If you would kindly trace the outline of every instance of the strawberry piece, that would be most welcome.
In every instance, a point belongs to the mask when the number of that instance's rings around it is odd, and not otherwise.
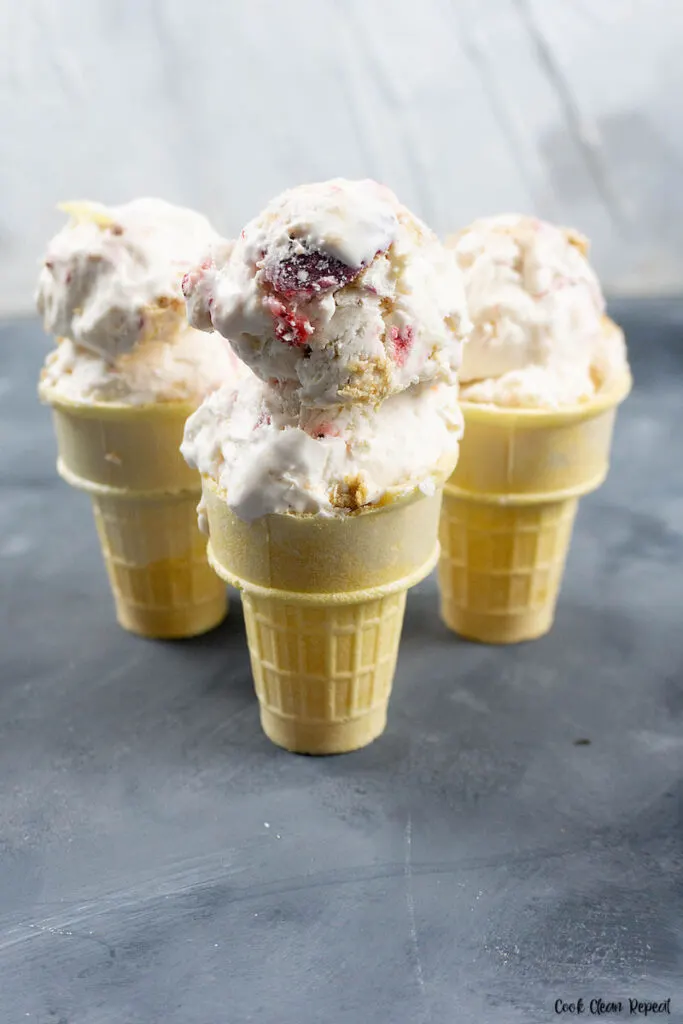
[[[266,305],[273,318],[275,336],[281,341],[293,346],[307,346],[309,337],[314,330],[308,318],[299,314],[292,308],[275,298],[269,297],[266,301]]]
[[[348,284],[361,273],[363,267],[350,267],[339,260],[318,251],[295,255],[264,269],[264,276],[276,293],[290,299],[295,296],[310,297],[316,294],[337,289]]]
[[[412,325],[406,325],[402,330],[393,325],[390,329],[390,337],[392,345],[394,360],[397,366],[403,367],[411,351],[414,341],[414,331]]]
[[[182,279],[181,287],[183,295],[186,299],[188,297],[193,288],[196,283],[196,279],[191,271],[187,271],[184,275]]]
[[[210,269],[213,265],[211,258],[207,258],[197,267],[185,273],[182,279],[181,287],[184,297],[188,298],[203,278],[204,272]]]
[[[330,421],[324,421],[311,425],[309,425],[304,428],[309,435],[315,439],[322,439],[330,437],[339,437],[340,435],[339,431]]]

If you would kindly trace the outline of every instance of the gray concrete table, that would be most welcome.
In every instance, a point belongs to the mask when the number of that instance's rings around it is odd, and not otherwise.
[[[123,633],[115,622],[87,498],[57,479],[49,413],[37,405],[34,382],[47,344],[35,323],[7,324],[1,330],[0,678],[0,1024],[286,1024],[539,1023],[575,1017],[555,1013],[555,1001],[599,998],[622,1001],[628,1019],[628,998],[672,1001],[669,1019],[683,1021],[683,473],[680,438],[683,421],[683,304],[642,302],[614,307],[628,331],[637,386],[618,423],[612,473],[602,490],[582,502],[555,629],[541,641],[500,650],[458,641],[438,623],[434,578],[411,592],[387,732],[379,742],[354,755],[320,760],[287,755],[261,735],[237,598],[225,626],[207,637],[180,643],[148,642]]]

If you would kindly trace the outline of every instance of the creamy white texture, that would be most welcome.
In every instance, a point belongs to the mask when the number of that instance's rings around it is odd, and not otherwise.
[[[247,226],[222,262],[217,250],[186,276],[183,287],[192,324],[221,333],[254,372],[238,390],[226,386],[208,398],[188,421],[182,450],[188,462],[219,485],[233,511],[244,519],[285,512],[340,516],[421,487],[429,490],[455,467],[462,426],[457,399],[457,375],[464,333],[469,326],[461,276],[454,255],[385,188],[374,183],[337,180],[284,192]]]
[[[239,357],[267,382],[295,382],[303,404],[318,406],[383,398],[420,381],[455,381],[459,359],[458,342],[468,327],[462,280],[452,253],[384,187],[370,181],[350,182],[340,179],[290,190],[271,202],[244,230],[226,260],[210,259],[184,279],[190,322],[203,330],[210,326],[229,339]]]
[[[587,259],[588,242],[575,232],[529,217],[512,214],[479,220],[450,240],[463,273],[469,310],[474,326],[465,346],[460,374],[462,400],[509,406],[557,407],[588,399],[629,371],[623,333],[605,317],[605,300],[597,277]]]
[[[189,464],[216,482],[236,515],[248,521],[270,513],[337,515],[411,492],[418,486],[429,494],[455,467],[463,422],[457,402],[457,386],[442,383],[422,385],[389,397],[377,407],[364,403],[314,410],[302,407],[293,392],[275,390],[251,374],[236,388],[224,387],[209,396],[187,422],[182,452]]]
[[[184,274],[214,245],[221,251],[221,240],[203,215],[159,200],[142,198],[114,208],[88,202],[63,204],[71,219],[49,244],[38,282],[37,305],[47,332],[57,336],[57,348],[47,356],[40,386],[73,401],[121,401],[139,404],[156,401],[189,400],[197,402],[208,392],[243,371],[224,339],[200,333],[188,326],[181,286]]]
[[[40,391],[47,399],[47,393],[75,402],[114,402],[138,405],[172,401],[189,401],[196,404],[208,393],[229,381],[235,383],[248,372],[223,339],[216,335],[205,335],[187,326],[184,331],[178,331],[169,342],[159,340],[119,357],[113,365],[102,357],[77,346],[68,338],[62,339],[46,359],[41,377]]]
[[[320,251],[353,268],[367,265],[378,252],[386,250],[398,233],[397,203],[391,191],[371,180],[352,182],[333,180],[286,191],[269,203],[263,213],[248,225],[243,232],[244,254],[246,261],[256,263],[263,258],[261,249],[266,248],[266,262],[277,263],[292,256],[292,242],[301,246],[299,252]]]

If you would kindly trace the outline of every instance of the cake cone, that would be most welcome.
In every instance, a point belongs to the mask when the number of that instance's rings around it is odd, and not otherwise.
[[[441,490],[429,497],[416,490],[410,497],[341,518],[274,514],[247,523],[235,517],[211,480],[204,479],[204,499],[209,525],[208,557],[219,576],[242,591],[248,645],[263,730],[274,743],[296,753],[331,754],[352,751],[368,744],[383,732],[395,670],[407,589],[429,574],[438,557],[437,537]]]
[[[213,573],[206,560],[205,539],[198,530],[196,509],[200,496],[200,477],[186,465],[179,451],[184,424],[193,407],[182,401],[139,406],[109,403],[71,403],[43,385],[40,396],[52,406],[58,445],[58,472],[70,485],[89,492],[119,622],[124,628],[147,637],[176,638],[198,635],[216,626],[226,615],[227,599],[224,585]]]
[[[616,387],[588,402],[561,410],[509,409],[462,402],[465,426],[458,465],[445,487],[440,529],[441,552],[438,569],[442,617],[447,626],[464,637],[488,643],[513,643],[541,636],[551,629],[579,498],[600,486],[607,474],[616,409],[630,391],[631,377],[624,377]]]

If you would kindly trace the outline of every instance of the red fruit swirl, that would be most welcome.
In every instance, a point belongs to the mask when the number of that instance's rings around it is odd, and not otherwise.
[[[400,367],[404,366],[412,348],[414,341],[414,331],[412,325],[407,325],[401,329],[395,326],[390,327],[390,337],[392,344],[393,358],[396,365]]]

